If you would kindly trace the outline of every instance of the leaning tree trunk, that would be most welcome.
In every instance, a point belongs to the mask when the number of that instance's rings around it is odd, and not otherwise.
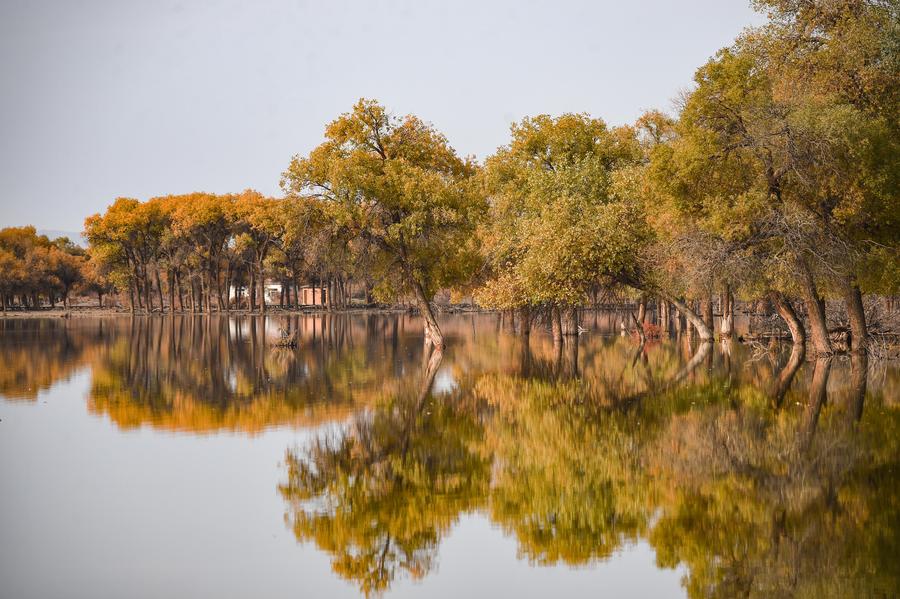
[[[705,342],[713,340],[714,336],[711,328],[706,325],[702,318],[683,301],[671,295],[665,294],[661,296],[674,305],[679,311],[690,323],[697,331],[700,340]]]
[[[865,352],[867,345],[867,339],[868,335],[865,314],[861,292],[857,284],[848,276],[842,283],[844,297],[851,328],[850,349],[853,352]]]
[[[424,321],[424,328],[425,344],[433,346],[437,350],[443,350],[444,346],[444,339],[433,312],[428,298],[421,284],[417,281],[412,284],[415,295],[417,306]]]
[[[807,310],[809,319],[813,345],[817,355],[827,356],[833,352],[829,339],[823,299],[819,295],[811,270],[805,260],[799,259],[798,264],[801,291]]]
[[[805,345],[806,337],[803,325],[790,302],[781,292],[773,291],[767,295],[774,306],[776,310],[787,325],[790,331],[794,345]]]

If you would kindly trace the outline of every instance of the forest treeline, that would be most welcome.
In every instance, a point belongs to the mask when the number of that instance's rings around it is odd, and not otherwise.
[[[633,293],[643,309],[653,301],[663,326],[683,317],[703,340],[713,339],[713,301],[722,309],[720,336],[732,336],[735,300],[767,302],[784,320],[795,342],[811,341],[816,354],[832,353],[825,304],[826,298],[844,306],[851,349],[864,350],[868,336],[864,294],[894,297],[900,284],[900,211],[897,200],[900,171],[900,7],[895,0],[757,0],[754,5],[769,16],[764,26],[750,29],[695,72],[694,87],[679,98],[676,116],[650,110],[631,125],[612,127],[586,113],[528,117],[511,126],[510,141],[481,163],[459,156],[439,130],[416,116],[395,117],[378,102],[364,99],[325,128],[325,141],[307,155],[293,157],[281,180],[284,198],[269,198],[251,190],[227,195],[197,193],[138,200],[122,198],[85,222],[91,276],[126,294],[133,310],[225,311],[237,307],[266,310],[261,291],[267,278],[281,280],[287,306],[300,304],[296,289],[307,283],[328,286],[331,308],[348,304],[353,287],[380,301],[413,300],[424,318],[426,341],[440,348],[444,341],[430,302],[437,291],[449,289],[473,297],[480,306],[515,311],[525,331],[536,317],[550,323],[556,337],[578,331],[578,308],[601,290]],[[23,253],[0,239],[3,296],[33,298],[43,290],[53,299],[59,276],[48,269],[44,286],[24,282],[38,271],[22,266]],[[248,291],[230,298],[231,286]]]

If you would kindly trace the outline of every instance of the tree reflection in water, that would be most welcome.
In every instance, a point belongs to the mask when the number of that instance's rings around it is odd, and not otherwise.
[[[803,365],[803,348],[792,348],[775,363],[747,360],[740,347],[696,346],[687,359],[672,344],[636,349],[627,339],[585,344],[580,351],[536,341],[510,341],[511,361],[496,369],[456,368],[457,389],[449,393],[422,395],[431,383],[427,370],[421,387],[383,395],[369,413],[338,432],[321,437],[309,447],[289,451],[287,479],[281,487],[297,539],[312,542],[333,556],[333,569],[368,594],[385,590],[397,576],[421,577],[434,567],[439,542],[463,511],[479,510],[517,540],[521,555],[536,564],[587,564],[606,558],[641,538],[653,545],[660,567],[687,566],[684,584],[691,597],[885,596],[899,585],[898,551],[898,410],[877,396],[866,396],[868,364],[864,357]],[[842,377],[827,391],[836,369]]]
[[[660,567],[685,567],[685,588],[693,597],[770,596],[890,596],[900,585],[898,569],[900,421],[897,367],[859,356],[806,363],[802,347],[787,348],[767,357],[750,356],[743,345],[697,345],[688,337],[643,346],[626,337],[585,336],[556,345],[537,330],[528,341],[500,329],[491,316],[458,316],[441,323],[448,342],[443,356],[424,353],[418,324],[406,316],[324,316],[308,317],[148,317],[76,321],[0,321],[0,396],[13,400],[33,400],[41,390],[80,371],[90,371],[89,410],[124,428],[146,426],[195,435],[231,430],[252,434],[274,426],[304,427],[332,423],[308,446],[289,450],[281,491],[293,533],[330,554],[335,571],[370,594],[386,590],[396,578],[424,576],[435,567],[441,541],[463,512],[479,511],[517,541],[521,556],[536,564],[588,564],[607,558],[639,538],[651,543]],[[273,348],[281,328],[297,334],[300,344],[293,348]]]
[[[365,594],[385,590],[400,571],[416,578],[424,576],[433,566],[441,537],[462,513],[478,505],[487,490],[490,462],[476,451],[480,430],[474,413],[461,403],[459,395],[429,393],[443,355],[436,350],[426,363],[417,383],[411,382],[377,400],[373,413],[358,414],[340,435],[321,437],[302,453],[289,452],[287,457],[288,479],[279,490],[290,505],[291,524],[298,539],[311,540],[333,557],[333,569],[340,575],[357,582]]]

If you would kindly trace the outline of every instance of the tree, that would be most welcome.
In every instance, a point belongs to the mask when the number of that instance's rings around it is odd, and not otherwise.
[[[265,279],[264,264],[270,252],[285,234],[285,224],[279,204],[274,200],[267,198],[252,190],[247,190],[234,199],[235,231],[239,233],[237,243],[249,251],[259,290],[259,308],[261,313],[265,312]]]
[[[325,129],[326,141],[304,158],[294,157],[283,176],[282,187],[292,196],[320,198],[327,203],[325,214],[335,224],[346,227],[353,237],[368,241],[375,261],[373,265],[381,282],[376,292],[382,297],[391,298],[405,293],[412,294],[425,322],[425,342],[440,349],[444,340],[429,302],[437,290],[466,281],[478,261],[470,237],[486,206],[471,181],[477,169],[472,160],[458,158],[444,136],[412,114],[399,119],[392,116],[376,101],[361,99],[350,112],[340,116]]]
[[[772,290],[801,294],[809,316],[813,344],[819,354],[831,353],[822,293],[838,289],[848,307],[855,349],[863,349],[867,332],[857,277],[873,249],[896,244],[897,144],[896,63],[896,47],[887,40],[897,25],[881,2],[800,3],[775,1],[758,3],[771,9],[772,22],[762,29],[751,30],[697,71],[696,88],[686,97],[676,129],[677,138],[654,153],[657,180],[673,199],[676,210],[725,247],[727,256],[737,257],[746,281],[762,296]],[[748,257],[757,268],[747,270]]]
[[[490,214],[480,236],[488,270],[487,278],[476,295],[481,303],[497,308],[547,307],[556,313],[563,310],[568,316],[568,333],[576,333],[575,307],[582,303],[589,289],[600,281],[611,283],[636,278],[637,253],[647,239],[648,231],[637,202],[619,193],[617,178],[627,177],[627,171],[640,161],[640,150],[632,128],[608,129],[603,121],[583,114],[565,114],[555,118],[545,115],[525,119],[511,128],[511,142],[486,161],[483,184],[490,199]]]
[[[98,302],[98,307],[103,307],[103,296],[111,293],[116,289],[111,279],[109,266],[100,258],[92,255],[89,259],[84,261],[81,266],[82,273],[81,288],[86,292],[97,294]]]
[[[206,310],[210,312],[213,298],[215,298],[218,310],[223,311],[225,307],[221,277],[222,258],[231,237],[235,220],[233,196],[219,196],[203,193],[185,195],[172,212],[172,226],[174,233],[184,240],[194,255],[199,272],[197,276],[200,283],[200,296]]]
[[[51,252],[51,265],[53,277],[58,281],[61,288],[64,306],[67,310],[69,306],[68,301],[69,295],[73,287],[83,281],[84,277],[84,269],[85,259],[79,256],[75,255],[59,250],[55,250]]]

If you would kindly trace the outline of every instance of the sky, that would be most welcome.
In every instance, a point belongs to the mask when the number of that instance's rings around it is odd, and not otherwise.
[[[508,140],[509,124],[529,115],[587,112],[614,126],[632,122],[647,108],[673,109],[673,99],[690,87],[694,71],[748,26],[763,22],[746,0],[514,1],[299,1],[0,0],[0,227],[33,224],[39,229],[81,231],[84,217],[104,210],[117,197],[147,198],[196,191],[226,193],[251,188],[278,196],[280,176],[294,154],[305,154],[322,141],[324,126],[363,97],[377,99],[396,115],[414,113],[443,132],[458,153],[483,159]]]

